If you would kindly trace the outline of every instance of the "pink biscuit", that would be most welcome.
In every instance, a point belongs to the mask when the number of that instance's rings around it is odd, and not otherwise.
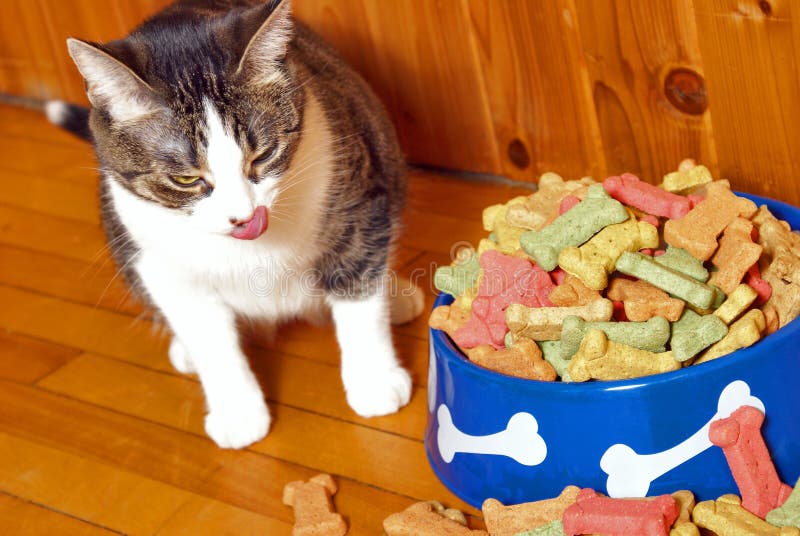
[[[569,195],[564,197],[561,202],[559,208],[559,215],[563,214],[578,204],[581,200],[577,197],[573,195]]]
[[[653,215],[676,219],[684,216],[692,209],[692,202],[686,197],[672,193],[642,181],[634,175],[627,173],[620,176],[610,176],[603,183],[604,188],[614,199]]]
[[[463,348],[473,348],[482,344],[488,344],[497,349],[504,348],[504,338],[508,330],[505,318],[505,309],[512,303],[522,304],[528,307],[548,307],[553,305],[548,297],[554,286],[549,274],[536,265],[522,258],[511,257],[494,250],[488,250],[481,255],[479,262],[483,272],[477,295],[473,301],[471,315],[467,322],[453,334],[454,341]]]
[[[749,269],[744,281],[748,285],[756,291],[757,297],[755,304],[757,307],[767,302],[771,296],[772,292],[772,287],[766,280],[762,279],[760,269],[757,263]]]
[[[658,229],[660,222],[657,217],[656,217],[651,214],[646,214],[639,218],[640,221],[643,221],[649,223]]]
[[[590,489],[581,489],[575,503],[566,510],[563,516],[563,527],[565,535],[570,536],[586,534],[602,534],[606,536],[667,536],[671,526],[679,514],[679,508],[674,498],[668,494],[650,499],[615,499],[602,496]]]
[[[750,406],[743,406],[732,413],[730,417],[713,422],[709,430],[709,438],[712,443],[722,448],[742,497],[742,507],[763,519],[772,510],[782,505],[791,493],[791,488],[780,481],[761,434],[761,426],[764,420],[763,412]]]

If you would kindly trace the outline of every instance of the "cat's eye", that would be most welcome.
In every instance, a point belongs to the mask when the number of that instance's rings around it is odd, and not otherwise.
[[[182,186],[188,186],[193,185],[200,181],[202,177],[196,176],[171,176],[171,180],[176,183]]]
[[[262,165],[266,163],[274,157],[277,151],[277,144],[270,147],[266,150],[257,156],[253,161],[253,165],[257,166]]]

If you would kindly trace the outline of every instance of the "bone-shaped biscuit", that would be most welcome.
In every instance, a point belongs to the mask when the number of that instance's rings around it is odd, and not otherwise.
[[[293,536],[343,536],[347,531],[347,526],[341,515],[335,513],[331,498],[337,492],[337,486],[331,475],[321,474],[311,478],[308,482],[294,481],[289,483],[284,487],[282,500],[284,504],[290,506],[294,509],[295,523],[292,532]]]
[[[522,412],[514,414],[509,420],[506,429],[497,433],[484,436],[472,436],[461,431],[454,425],[450,411],[446,405],[441,404],[437,411],[437,419],[438,423],[437,440],[440,455],[446,463],[450,463],[457,453],[493,455],[501,455],[510,457],[522,465],[533,466],[540,464],[547,457],[547,446],[543,439],[538,433],[538,423],[533,415]]]
[[[667,536],[670,527],[678,516],[678,509],[675,499],[669,495],[665,495],[646,499],[624,499],[604,497],[589,489],[584,489],[579,492],[575,503],[566,510],[563,517],[564,535],[571,536],[590,534],[602,534],[608,536]]]
[[[720,394],[716,412],[707,423],[696,432],[680,443],[662,452],[649,454],[638,454],[626,444],[616,444],[608,448],[601,458],[600,467],[608,476],[606,487],[609,495],[613,497],[645,497],[653,481],[676,467],[697,456],[712,446],[708,436],[708,430],[714,421],[727,417],[737,409],[744,405],[750,405],[764,411],[764,406],[761,400],[751,395],[748,383],[738,380],[727,385]]]
[[[559,216],[559,209],[561,201],[570,194],[580,198],[584,197],[588,186],[596,182],[588,177],[577,181],[565,181],[558,175],[554,173],[545,173],[538,179],[538,191],[530,196],[520,203],[509,203],[506,217],[508,222],[512,225],[534,230],[543,228]]]
[[[616,380],[640,377],[665,372],[677,370],[682,366],[675,360],[671,351],[659,353],[649,352],[618,343],[609,340],[605,333],[599,330],[591,330],[585,336],[578,351],[573,357],[568,369],[572,380],[576,382],[582,382],[590,379],[609,380]]]
[[[766,517],[766,521],[777,526],[791,526],[800,528],[800,481],[799,479],[790,495],[782,505],[768,513]]]
[[[729,327],[728,332],[721,340],[714,344],[701,354],[694,364],[703,363],[731,353],[736,350],[750,346],[759,340],[766,327],[766,322],[764,314],[760,309],[752,309]]]
[[[561,341],[561,358],[569,359],[577,352],[584,337],[590,330],[598,329],[604,332],[609,340],[652,352],[665,352],[665,344],[670,338],[670,324],[664,317],[654,317],[644,322],[587,322],[577,317],[567,317],[562,324]]]
[[[579,278],[571,274],[566,274],[562,283],[555,287],[549,294],[549,298],[553,305],[561,307],[568,307],[585,305],[595,301],[601,299],[600,293],[596,290],[591,289],[584,284]]]
[[[524,195],[515,198],[504,204],[491,205],[483,210],[483,225],[485,230],[492,232],[493,241],[501,252],[510,256],[521,247],[519,240],[521,234],[525,232],[525,228],[513,225],[507,219],[507,215],[509,206],[522,203],[525,199]]]
[[[742,507],[763,519],[770,511],[783,504],[791,492],[791,488],[782,483],[773,464],[760,430],[764,420],[764,414],[757,409],[749,406],[743,406],[735,411],[727,418],[712,423],[709,430],[709,439],[713,444],[722,448],[742,497]]]
[[[569,307],[546,307],[530,308],[517,304],[510,305],[506,310],[506,323],[514,335],[520,337],[527,337],[537,341],[554,340],[559,340],[561,336],[561,330],[564,319],[570,316],[576,316],[588,321],[608,321],[613,313],[613,304],[608,299],[600,299],[583,306]]]
[[[644,281],[633,281],[618,277],[612,281],[607,292],[607,297],[612,300],[622,302],[626,317],[631,321],[644,321],[660,315],[670,321],[678,321],[686,305],[682,300],[671,298],[667,293]]]
[[[758,261],[764,247],[753,242],[751,237],[754,227],[750,221],[743,218],[735,218],[725,229],[719,241],[719,247],[711,260],[712,264],[720,269],[712,275],[710,283],[718,287],[727,294],[731,293],[742,280],[748,269]]]
[[[669,173],[663,177],[662,186],[667,191],[684,195],[691,192],[695,188],[712,182],[713,178],[710,172],[706,167],[701,165],[679,167],[677,171]]]
[[[667,221],[664,228],[664,239],[670,245],[688,250],[694,257],[702,261],[708,260],[717,248],[717,237],[735,218],[740,216],[748,218],[756,212],[757,206],[750,200],[737,196],[724,185],[717,182],[712,182],[707,187],[707,197],[682,218]]]
[[[769,332],[786,325],[800,314],[800,235],[791,231],[787,223],[776,219],[764,206],[759,211],[753,219],[758,227],[759,232],[758,243],[764,247],[763,259],[766,265],[762,271],[763,281],[771,286],[771,295],[765,307],[765,314],[768,309],[771,316],[777,319],[777,326],[770,326]]]
[[[739,284],[728,296],[721,306],[712,313],[721,319],[727,326],[735,320],[754,303],[758,296],[757,291],[747,284]]]
[[[488,536],[487,532],[479,530],[471,530],[467,527],[439,513],[431,502],[420,502],[412,505],[402,512],[392,514],[384,520],[383,525],[386,536]]]
[[[442,266],[437,269],[434,275],[434,286],[439,290],[447,293],[455,297],[463,294],[466,290],[474,287],[480,271],[480,266],[477,256],[472,251],[468,258],[457,258],[451,266]]]
[[[517,533],[515,536],[564,536],[563,523],[561,519],[559,519],[538,527]]]
[[[559,253],[566,247],[581,245],[603,228],[609,225],[622,222],[629,218],[629,214],[623,205],[610,197],[600,184],[590,186],[586,199],[542,229],[523,233],[520,237],[520,246],[546,271],[551,271],[557,266]]]
[[[718,316],[712,315],[701,316],[691,310],[686,309],[679,321],[672,324],[672,335],[670,341],[670,346],[676,360],[682,362],[689,360],[700,352],[723,338],[728,332],[727,326]]]
[[[529,339],[521,338],[509,348],[497,350],[488,345],[482,345],[466,351],[470,360],[480,366],[507,375],[541,381],[554,381],[556,377],[556,372],[551,364],[544,360],[541,351],[535,342]]]
[[[742,507],[739,497],[735,495],[725,495],[714,501],[705,501],[697,504],[692,515],[694,523],[698,526],[711,531],[720,536],[800,536],[800,529],[793,527],[775,527]]]
[[[568,247],[562,250],[558,258],[559,266],[567,272],[580,278],[590,289],[599,290],[606,288],[608,281],[608,274],[614,271],[616,261],[624,251],[637,251],[644,248],[656,248],[659,244],[658,230],[648,222],[638,222],[633,217],[624,222],[607,226],[580,247]]]
[[[628,205],[652,215],[675,219],[685,216],[690,210],[692,206],[691,201],[686,197],[669,192],[656,186],[642,181],[633,174],[627,173],[620,176],[610,176],[602,184],[612,197]]]
[[[668,536],[701,536],[698,527],[694,523],[687,521],[681,521],[676,523],[670,531]]]
[[[671,494],[678,506],[679,512],[676,522],[691,522],[691,513],[696,503],[694,495],[690,490],[680,490]]]
[[[566,509],[575,502],[579,489],[575,486],[567,486],[558,497],[539,501],[507,506],[492,498],[485,500],[482,506],[482,510],[487,528],[492,536],[512,536],[527,529],[540,526],[561,519]]]
[[[656,262],[673,270],[680,272],[701,282],[705,282],[709,279],[709,274],[702,262],[693,257],[689,252],[683,249],[671,246],[668,246],[662,255],[653,257]]]

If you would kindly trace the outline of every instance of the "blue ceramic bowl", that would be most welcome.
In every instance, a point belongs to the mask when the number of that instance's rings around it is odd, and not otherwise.
[[[575,384],[532,381],[498,374],[470,363],[443,332],[430,329],[429,410],[425,441],[429,461],[441,481],[464,501],[478,508],[486,498],[493,497],[508,505],[556,496],[567,484],[589,487],[614,496],[638,496],[664,494],[681,489],[692,489],[700,501],[738,491],[721,449],[710,444],[707,433],[709,422],[747,403],[765,409],[766,419],[762,431],[781,479],[793,486],[800,473],[800,323],[796,320],[753,346],[713,361],[672,372],[631,380]],[[788,221],[794,230],[800,228],[800,208],[756,196],[744,195],[760,205],[765,203],[778,218]],[[440,294],[435,306],[451,303],[452,297]]]

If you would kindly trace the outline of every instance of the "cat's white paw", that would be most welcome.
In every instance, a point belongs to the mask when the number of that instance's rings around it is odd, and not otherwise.
[[[240,399],[222,407],[213,408],[206,417],[205,424],[206,432],[217,445],[221,448],[237,449],[245,447],[262,439],[267,435],[271,420],[268,408],[259,393],[259,400],[242,400],[242,397],[234,397]]]
[[[373,371],[352,375],[345,380],[345,387],[348,404],[358,414],[364,417],[373,417],[394,413],[409,402],[412,389],[412,382],[409,373],[399,365],[380,371]]]
[[[185,374],[190,374],[196,372],[195,366],[185,346],[177,337],[173,337],[168,353],[171,364],[178,372]]]
[[[413,320],[419,316],[423,311],[424,307],[424,294],[418,287],[405,278],[398,278],[397,293],[390,297],[390,319],[392,324],[397,325],[404,324]]]

